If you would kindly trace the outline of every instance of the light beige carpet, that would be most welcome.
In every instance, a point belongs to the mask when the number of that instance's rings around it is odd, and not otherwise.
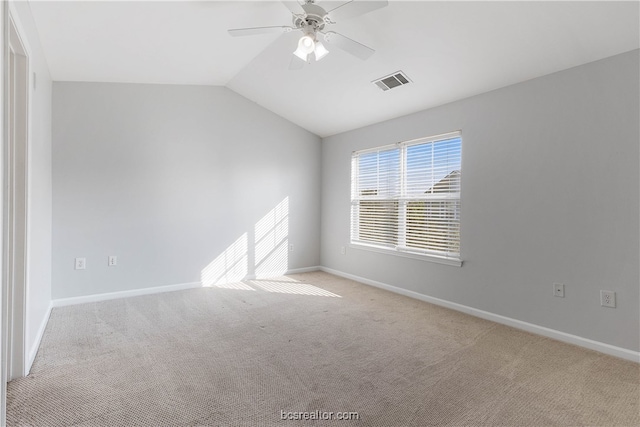
[[[69,426],[74,425],[129,426],[270,426],[319,425],[394,426],[458,425],[527,426],[564,425],[639,426],[639,365],[479,319],[320,272],[213,288],[205,288],[131,298],[54,309],[30,376],[8,384],[8,426]],[[281,420],[282,412],[334,412],[330,421],[303,421]],[[357,412],[359,420],[336,420],[337,413]]]

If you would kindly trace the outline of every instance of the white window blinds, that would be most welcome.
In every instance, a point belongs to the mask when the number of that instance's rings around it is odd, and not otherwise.
[[[351,242],[396,251],[433,256],[455,260],[460,260],[460,189],[461,167],[461,136],[458,132],[352,153]]]

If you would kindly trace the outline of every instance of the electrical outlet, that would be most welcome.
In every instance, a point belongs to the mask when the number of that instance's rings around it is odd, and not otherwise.
[[[117,264],[117,256],[109,256],[108,259],[108,266],[116,266]]]
[[[346,248],[345,246],[341,246],[341,254],[344,255],[346,254]]]
[[[75,270],[82,270],[86,269],[86,258],[75,258]]]
[[[606,307],[615,308],[616,306],[616,294],[614,291],[602,290],[601,289],[600,294],[601,306]]]
[[[292,252],[294,251],[294,246],[295,245],[291,244],[289,246],[289,251]]]
[[[554,283],[553,286],[553,292],[555,297],[565,298],[564,297],[565,292],[564,289],[564,284],[558,283]]]

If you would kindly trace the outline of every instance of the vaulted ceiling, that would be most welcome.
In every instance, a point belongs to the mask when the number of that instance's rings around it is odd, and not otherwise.
[[[300,34],[296,32],[280,35],[269,34],[238,38],[230,37],[226,30],[232,28],[280,25],[291,25],[291,12],[279,1],[185,1],[173,2],[159,1],[29,1],[54,81],[74,81],[209,85],[223,85],[320,136],[327,136],[450,102],[638,48],[640,33],[638,2],[524,2],[462,2],[390,1],[388,6],[358,17],[336,23],[330,28],[375,49],[376,53],[365,62],[329,45],[330,54],[321,61],[309,64],[299,71],[287,70]],[[370,82],[399,70],[404,71],[413,82],[385,93]]]

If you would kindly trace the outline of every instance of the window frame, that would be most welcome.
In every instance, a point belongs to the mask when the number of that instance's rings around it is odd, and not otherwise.
[[[452,200],[458,203],[457,214],[458,231],[461,229],[461,187],[457,193],[445,193],[436,197],[410,197],[407,193],[407,178],[406,174],[407,164],[407,149],[412,146],[433,143],[455,138],[460,138],[460,150],[462,149],[462,132],[459,130],[451,132],[355,151],[352,153],[351,164],[350,226],[350,248],[359,249],[433,262],[454,266],[462,266],[461,236],[458,234],[458,255],[426,249],[406,247],[405,241],[407,234],[407,204],[412,200],[427,200],[431,199],[435,202]],[[359,174],[358,163],[360,156],[372,153],[378,153],[395,149],[399,150],[400,162],[399,168],[400,182],[400,195],[379,199],[384,202],[391,202],[395,201],[398,203],[397,236],[393,246],[364,242],[353,237],[359,232],[360,221],[354,218],[356,209],[360,209],[360,204],[363,200],[357,197],[357,187]],[[462,162],[462,152],[460,151],[460,163]],[[460,164],[460,186],[462,165]]]

